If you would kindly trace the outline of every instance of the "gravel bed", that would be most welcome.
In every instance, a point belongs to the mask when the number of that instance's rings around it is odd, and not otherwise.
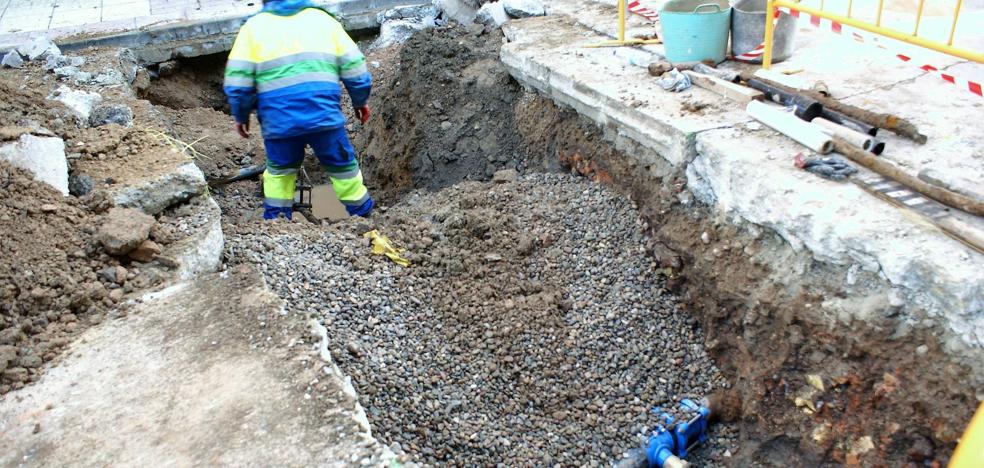
[[[231,262],[256,262],[275,291],[288,302],[287,312],[316,316],[329,328],[331,353],[353,381],[379,440],[418,463],[466,466],[605,466],[639,443],[658,421],[651,408],[674,405],[682,398],[700,398],[728,385],[704,351],[700,327],[665,289],[659,266],[642,253],[641,221],[631,202],[608,189],[565,174],[534,174],[518,177],[505,173],[502,183],[465,182],[434,193],[416,192],[370,221],[353,220],[326,227],[300,223],[255,223],[230,230],[226,254]],[[406,252],[413,265],[403,269],[381,256],[371,256],[362,234],[372,224]],[[717,464],[734,445],[735,434],[728,426],[719,426],[693,460],[704,466]]]

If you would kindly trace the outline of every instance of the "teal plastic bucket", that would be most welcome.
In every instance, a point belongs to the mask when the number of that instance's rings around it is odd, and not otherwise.
[[[731,12],[731,6],[727,0],[671,0],[665,4],[659,13],[663,29],[663,37],[666,59],[672,63],[682,63],[699,62],[708,60],[718,63],[724,61],[727,51]]]

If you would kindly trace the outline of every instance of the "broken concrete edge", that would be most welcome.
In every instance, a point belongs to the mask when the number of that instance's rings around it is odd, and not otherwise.
[[[775,136],[741,133],[738,129],[747,118],[725,125],[694,128],[665,109],[643,113],[582,81],[575,75],[564,73],[507,43],[502,48],[500,60],[517,81],[578,112],[606,130],[606,138],[618,144],[628,141],[649,151],[631,153],[641,166],[649,166],[656,157],[687,176],[688,186],[698,200],[737,225],[744,223],[779,234],[794,251],[807,250],[815,261],[837,266],[847,271],[875,271],[891,292],[885,302],[909,311],[891,319],[901,324],[930,319],[944,332],[941,340],[948,354],[973,370],[975,380],[984,383],[984,315],[984,279],[974,259],[981,256],[935,229],[913,224],[899,209],[876,210],[868,195],[855,186],[823,181],[784,166],[776,173],[776,163],[762,162],[763,156],[775,151],[776,157],[797,152],[796,145]],[[848,193],[833,204],[826,198],[789,210],[789,198],[806,190],[817,190],[819,195],[835,190]],[[884,317],[867,316],[833,300],[825,303],[833,324],[844,315],[873,324]],[[871,224],[846,230],[843,219],[871,219],[888,232],[906,231],[901,246],[895,236],[871,236]],[[509,41],[521,33],[512,21],[503,28]],[[825,217],[816,216],[817,203],[823,203]],[[765,186],[757,187],[749,180],[769,180]]]
[[[221,224],[221,209],[213,198],[207,197],[203,205],[207,223],[198,230],[187,237],[168,246],[161,254],[171,259],[177,264],[175,275],[179,280],[191,280],[200,275],[218,271],[222,263],[222,256],[225,240]]]
[[[118,189],[109,190],[109,194],[115,206],[138,208],[149,214],[156,215],[172,205],[186,201],[196,196],[204,194],[208,186],[203,173],[193,162],[189,161],[178,166],[172,171],[157,177],[151,177],[131,183]]]
[[[76,36],[85,35],[86,37],[67,37],[56,41],[62,51],[75,51],[92,47],[119,47],[139,50],[145,48],[150,50],[142,63],[156,63],[180,57],[192,57],[228,51],[239,29],[249,16],[239,15],[213,19],[193,21],[181,21],[134,30],[93,36],[91,32],[81,32]],[[351,35],[374,34],[380,26],[376,16],[392,8],[421,7],[429,6],[430,2],[418,0],[405,1],[395,0],[345,0],[319,3],[336,16]],[[18,44],[0,45],[0,54],[16,48]],[[174,49],[174,55],[167,55],[167,49]]]

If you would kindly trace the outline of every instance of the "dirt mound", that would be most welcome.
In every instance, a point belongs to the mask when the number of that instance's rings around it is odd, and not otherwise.
[[[243,139],[234,130],[231,117],[223,112],[206,107],[201,107],[177,110],[163,107],[158,107],[163,112],[168,134],[188,144],[192,144],[199,156],[195,158],[195,163],[209,179],[222,177],[245,166],[265,162],[265,153],[258,127],[253,128],[251,139]]]
[[[3,371],[0,393],[4,393],[12,387],[17,388],[34,379],[43,361],[51,360],[59,349],[69,342],[67,338],[84,326],[84,318],[95,315],[121,298],[108,289],[97,273],[111,264],[100,259],[99,249],[92,239],[100,218],[86,204],[76,198],[66,198],[43,183],[36,182],[28,172],[0,161],[0,232],[4,233],[0,247],[0,367]],[[123,284],[129,274],[123,270]]]
[[[355,135],[354,141],[363,158],[363,167],[368,182],[386,192],[396,193],[412,188],[440,189],[463,180],[487,180],[499,169],[521,167],[532,162],[526,159],[513,120],[513,106],[522,91],[497,58],[502,35],[498,31],[486,34],[468,31],[462,28],[437,28],[419,32],[399,49],[399,69],[391,78],[376,81],[372,102],[378,111],[367,127]]]
[[[171,61],[152,68],[153,76],[150,86],[138,87],[138,96],[155,104],[175,109],[189,109],[205,107],[228,112],[228,105],[222,88],[224,77],[223,72],[227,54],[214,54],[200,57]]]

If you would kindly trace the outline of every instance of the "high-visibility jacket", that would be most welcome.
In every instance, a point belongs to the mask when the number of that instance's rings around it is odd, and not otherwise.
[[[241,28],[234,43],[225,72],[224,89],[236,122],[247,123],[252,110],[257,110],[264,138],[275,139],[342,127],[346,121],[341,111],[341,81],[348,91],[354,107],[365,106],[370,94],[371,78],[367,70],[364,56],[337,20],[325,11],[311,6],[305,0],[268,1],[262,12],[248,19]]]

